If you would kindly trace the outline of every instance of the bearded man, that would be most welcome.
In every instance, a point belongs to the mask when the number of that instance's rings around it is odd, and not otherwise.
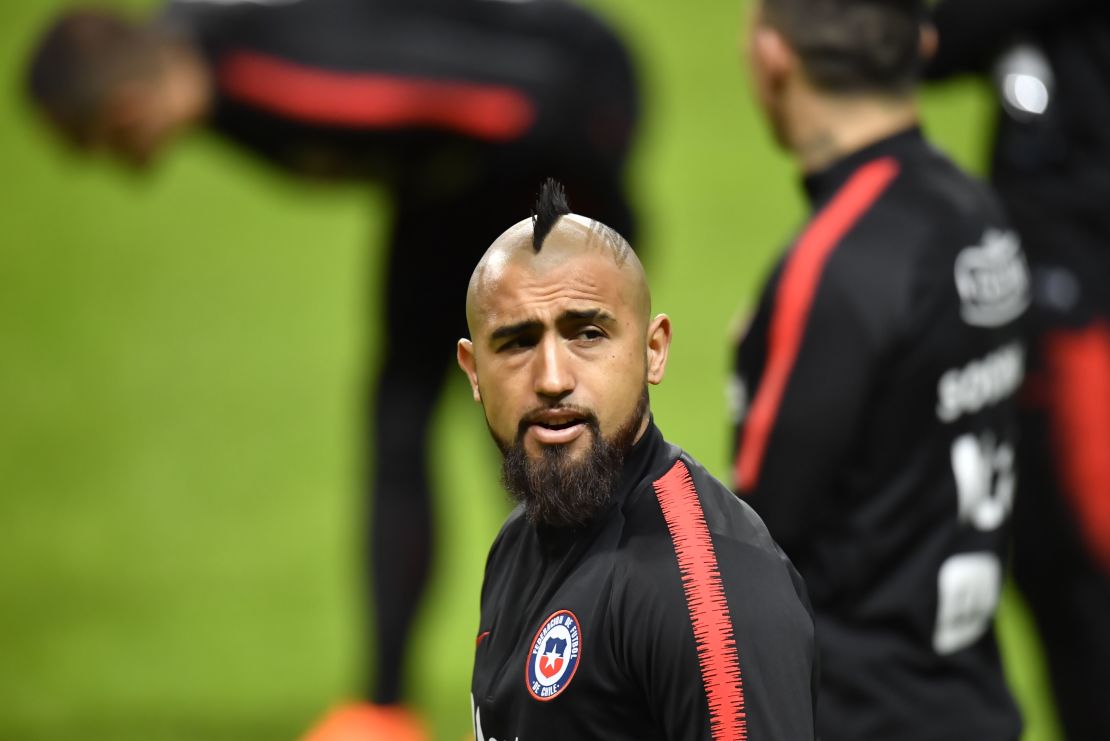
[[[663,379],[671,337],[671,321],[664,313],[653,317],[644,269],[624,238],[605,225],[570,212],[559,186],[550,180],[542,189],[534,218],[516,223],[492,244],[473,273],[466,298],[470,338],[458,342],[458,358],[504,459],[503,483],[519,505],[495,541],[487,561],[472,687],[476,739],[747,739],[814,739],[815,653],[812,618],[801,579],[753,511],[682,450],[665,442],[650,413],[647,387]]]

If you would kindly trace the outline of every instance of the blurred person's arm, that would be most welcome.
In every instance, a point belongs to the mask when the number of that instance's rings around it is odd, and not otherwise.
[[[999,52],[1024,34],[1043,31],[1055,24],[1072,21],[1080,15],[1110,12],[1105,0],[1006,0],[1003,4],[996,0],[943,0],[934,7],[932,20],[938,31],[938,47],[925,72],[929,78],[939,78],[968,73],[986,72]]]
[[[1044,335],[1040,350],[1050,382],[1042,385],[1049,398],[1045,407],[1054,441],[1055,464],[1080,533],[1094,561],[1110,577],[1110,457],[1106,454],[1110,447],[1110,366],[1110,322],[1096,320],[1086,327],[1075,329],[1058,328]]]

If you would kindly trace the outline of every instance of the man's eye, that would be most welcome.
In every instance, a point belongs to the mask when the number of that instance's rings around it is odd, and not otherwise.
[[[576,339],[593,341],[602,338],[606,335],[598,329],[593,327],[589,327],[580,330],[576,336]]]
[[[498,352],[509,351],[528,348],[535,344],[534,341],[527,338],[518,337],[516,338],[510,339],[502,344],[497,348]]]

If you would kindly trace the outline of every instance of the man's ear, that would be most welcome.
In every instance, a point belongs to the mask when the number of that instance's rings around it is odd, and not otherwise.
[[[751,43],[752,62],[757,66],[760,83],[770,90],[775,90],[781,87],[794,72],[798,64],[797,56],[784,37],[777,29],[759,22],[753,29]]]
[[[921,25],[919,37],[919,54],[924,63],[931,61],[937,50],[939,41],[937,29],[932,23],[926,22]]]
[[[481,402],[481,397],[479,388],[473,344],[469,339],[463,338],[457,342],[457,361],[459,366],[466,375],[472,388],[472,394],[475,402]]]
[[[664,314],[659,314],[650,322],[647,332],[647,381],[655,386],[663,380],[672,335],[670,318]]]

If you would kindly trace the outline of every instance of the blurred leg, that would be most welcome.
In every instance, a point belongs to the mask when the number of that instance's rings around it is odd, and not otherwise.
[[[374,657],[370,700],[380,704],[400,703],[405,689],[403,670],[413,624],[428,581],[433,553],[434,535],[427,441],[432,418],[460,331],[466,283],[469,273],[439,261],[445,247],[437,218],[401,211],[391,244],[384,296],[386,302],[384,360],[372,397],[371,459],[374,473],[369,478],[369,575]]]
[[[370,536],[370,567],[372,608],[375,631],[374,649],[376,658],[372,702],[393,705],[402,699],[404,662],[412,625],[428,580],[434,534],[429,481],[425,463],[427,435],[443,372],[427,375],[429,371],[444,371],[445,363],[429,354],[427,367],[418,369],[391,356],[379,378],[374,398],[373,450],[374,472],[372,480]]]

